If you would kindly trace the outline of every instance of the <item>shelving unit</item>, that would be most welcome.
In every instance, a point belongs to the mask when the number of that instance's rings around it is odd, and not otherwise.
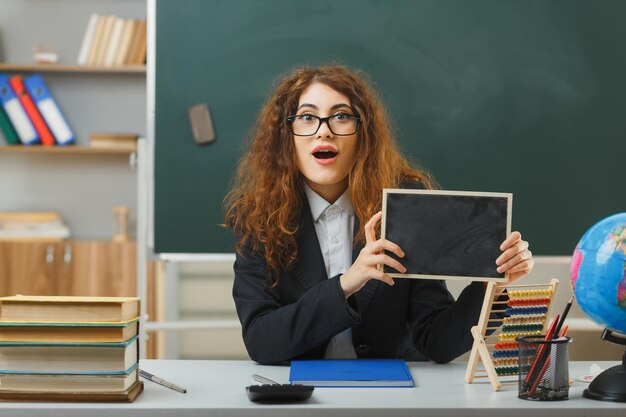
[[[117,16],[130,19],[146,18],[146,0],[126,0],[122,2],[111,0],[56,0],[45,2],[37,0],[3,0],[0,6],[0,24],[2,28],[0,72],[25,76],[40,72],[76,135],[78,141],[72,146],[6,145],[0,133],[0,187],[5,194],[0,209],[4,211],[58,211],[70,226],[73,239],[103,241],[112,239],[111,207],[121,205],[130,207],[130,223],[134,226],[137,221],[136,151],[126,149],[92,148],[89,143],[90,133],[133,133],[141,137],[145,136],[146,122],[146,65],[129,65],[113,67],[76,65],[78,55],[89,18],[94,13]],[[38,46],[58,53],[59,64],[36,64],[32,62],[32,52]]]
[[[128,65],[117,67],[75,65],[88,21],[92,13],[117,16],[127,19],[142,19],[146,17],[146,0],[55,0],[43,2],[39,0],[3,0],[0,5],[0,25],[2,32],[0,43],[0,72],[26,76],[40,72],[77,137],[76,144],[69,146],[40,146],[5,145],[0,131],[0,187],[3,191],[0,211],[58,211],[70,227],[71,239],[60,242],[0,242],[0,281],[3,292],[26,292],[28,285],[38,292],[120,295],[134,291],[143,298],[142,312],[156,318],[154,298],[157,290],[153,283],[155,269],[139,243],[140,229],[139,206],[138,197],[141,191],[138,172],[146,161],[140,161],[140,150],[100,148],[89,147],[90,133],[135,133],[143,142],[146,132],[146,65]],[[130,207],[130,240],[126,242],[112,242],[113,226],[112,207],[121,205]],[[43,45],[59,54],[59,64],[30,64],[33,47]],[[142,345],[142,355],[154,356],[153,350],[158,337],[151,337],[146,350]]]
[[[55,0],[47,2],[36,0],[4,0],[0,6],[0,24],[2,28],[0,72],[28,76],[35,73],[41,74],[77,137],[77,142],[71,146],[6,145],[0,132],[0,188],[4,191],[0,211],[58,211],[70,228],[72,239],[62,242],[63,249],[55,248],[60,268],[40,256],[32,258],[32,264],[41,264],[41,270],[52,276],[61,276],[57,269],[81,267],[99,273],[103,280],[109,279],[127,289],[135,286],[135,257],[134,227],[137,215],[137,151],[130,149],[91,147],[88,142],[91,132],[133,132],[140,137],[145,135],[146,105],[146,65],[129,65],[113,67],[75,65],[88,21],[92,13],[138,19],[146,17],[146,0],[128,0],[121,2],[110,0]],[[130,239],[127,246],[112,242],[113,228],[113,206],[128,206],[130,210]],[[42,46],[59,54],[59,64],[35,64],[31,62],[33,49]],[[35,244],[2,242],[6,262],[16,257],[8,256],[14,250],[28,254],[42,250]],[[127,264],[123,280],[116,270],[107,270],[106,262],[116,265],[110,248],[121,251],[114,256],[133,257],[133,264]],[[0,279],[8,289],[14,279],[6,268],[0,270]]]

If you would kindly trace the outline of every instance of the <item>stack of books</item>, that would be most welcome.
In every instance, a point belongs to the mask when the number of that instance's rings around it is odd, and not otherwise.
[[[0,129],[9,145],[28,145],[41,144],[49,146],[56,145],[67,145],[75,143],[76,136],[40,74],[36,74],[26,77],[19,75],[10,76],[5,73],[0,73]]]
[[[37,401],[133,401],[144,389],[138,375],[138,333],[139,299],[134,297],[84,297],[24,296],[0,297],[0,400]]]
[[[99,15],[95,13],[90,16],[81,45],[78,57],[78,64],[84,66],[94,66],[117,67],[128,65],[140,65],[145,63],[146,57],[146,19],[125,19],[112,15]]]
[[[58,241],[69,238],[70,232],[69,228],[64,222],[59,213],[53,212],[0,212],[0,241],[6,240],[15,241],[31,240],[42,241]]]

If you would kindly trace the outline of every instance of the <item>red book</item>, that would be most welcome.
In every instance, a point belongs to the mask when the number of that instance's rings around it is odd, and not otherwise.
[[[10,78],[10,84],[33,124],[41,139],[42,144],[47,145],[54,145],[55,141],[54,137],[44,120],[32,99],[25,89],[22,77],[18,75],[16,75]]]

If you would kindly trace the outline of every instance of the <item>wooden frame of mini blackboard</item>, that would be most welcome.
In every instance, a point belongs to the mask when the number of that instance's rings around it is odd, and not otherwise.
[[[480,273],[452,273],[448,271],[418,271],[412,270],[406,265],[411,250],[404,247],[405,257],[401,259],[389,252],[386,253],[399,260],[407,269],[407,273],[400,273],[389,267],[384,268],[388,275],[395,278],[409,278],[447,280],[463,280],[497,282],[508,282],[508,273],[497,274],[495,260],[500,255],[499,246],[511,232],[512,204],[512,194],[506,193],[429,190],[399,189],[383,189],[383,213],[381,231],[381,238],[393,241],[389,235],[388,226],[389,214],[388,204],[390,195],[398,195],[416,202],[429,196],[437,197],[429,199],[431,203],[441,198],[440,203],[458,197],[460,203],[469,199],[478,199],[488,204],[495,206],[500,215],[506,210],[506,216],[495,219],[501,221],[497,223],[499,230],[505,228],[505,233],[498,236],[483,236],[486,245],[490,246],[489,253],[482,254],[485,258],[482,263],[487,266],[489,262],[493,264],[493,270],[496,276]],[[398,244],[402,241],[406,241],[406,235],[403,239],[396,239]],[[429,210],[429,214],[437,215],[436,211]],[[465,242],[461,239],[456,245]],[[506,203],[505,209],[501,206]],[[493,247],[497,248],[497,254]]]

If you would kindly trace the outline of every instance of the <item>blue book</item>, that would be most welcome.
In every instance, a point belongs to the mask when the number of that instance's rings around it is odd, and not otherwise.
[[[76,142],[76,137],[57,103],[54,99],[42,77],[38,73],[24,79],[25,87],[29,94],[32,98],[45,121],[59,145],[68,145]]]
[[[291,362],[290,375],[289,379],[292,384],[312,385],[318,387],[414,387],[414,382],[404,360],[398,359],[355,359],[339,360],[331,359],[329,360],[295,360]]]
[[[2,73],[0,76],[0,102],[8,118],[11,122],[19,138],[24,145],[31,145],[39,142],[39,136],[33,124],[12,88],[9,81],[9,75]]]

